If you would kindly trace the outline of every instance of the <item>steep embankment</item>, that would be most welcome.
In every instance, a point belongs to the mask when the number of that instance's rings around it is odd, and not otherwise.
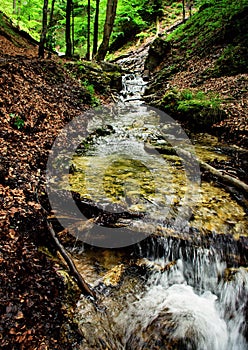
[[[146,93],[146,101],[164,110],[174,117],[188,125],[189,129],[207,130],[215,133],[220,137],[228,141],[236,142],[240,146],[247,147],[248,123],[248,17],[248,6],[246,1],[234,2],[230,0],[221,0],[217,1],[209,1],[184,24],[168,35],[165,33],[161,38],[157,38],[150,48],[149,55],[145,64],[145,69],[150,71],[153,75],[151,84]]]
[[[0,348],[5,349],[76,349],[78,335],[70,318],[68,303],[72,301],[70,311],[72,313],[76,298],[68,293],[68,285],[58,272],[64,268],[60,260],[43,253],[44,249],[40,250],[39,246],[46,246],[54,252],[42,210],[37,200],[37,191],[42,195],[44,174],[48,155],[53,142],[60,129],[72,118],[81,114],[97,101],[89,81],[81,81],[72,77],[64,67],[63,62],[52,60],[39,60],[35,57],[38,45],[25,34],[19,32],[4,15],[0,13],[0,120],[1,124],[0,137],[1,152],[0,175],[0,199],[1,203],[0,216],[1,220],[0,227],[0,297],[1,301],[0,312]],[[103,88],[100,80],[94,75],[96,87]]]
[[[4,13],[0,11],[0,52],[1,60],[9,58],[18,57],[35,57],[38,52],[37,43],[30,35],[14,26],[12,22]]]

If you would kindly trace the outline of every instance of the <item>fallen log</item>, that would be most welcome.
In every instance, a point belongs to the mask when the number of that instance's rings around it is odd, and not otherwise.
[[[248,185],[240,180],[229,175],[224,173],[224,172],[215,168],[204,162],[199,160],[200,165],[201,169],[202,169],[209,172],[213,175],[217,177],[227,184],[235,187],[238,188],[243,191],[248,193]]]
[[[230,185],[241,190],[242,191],[247,193],[248,195],[248,184],[245,183],[237,178],[233,177],[221,170],[219,170],[208,164],[199,159],[197,159],[198,162],[200,166],[201,170],[207,171],[219,179],[221,179],[225,184]],[[157,151],[162,154],[164,154],[173,155],[171,154],[178,155],[180,158],[180,154],[184,156],[186,162],[188,158],[189,163],[192,156],[192,154],[191,153],[184,150],[171,147],[165,147],[161,148],[157,147],[152,147],[150,144],[148,148],[153,149]]]

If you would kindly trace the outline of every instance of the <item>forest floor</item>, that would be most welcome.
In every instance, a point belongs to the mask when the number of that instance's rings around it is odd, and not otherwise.
[[[72,322],[69,313],[73,313],[76,297],[72,302],[69,309],[69,301],[70,297],[67,292],[67,286],[59,273],[61,269],[65,268],[60,260],[49,256],[44,247],[48,247],[56,255],[51,241],[42,209],[37,200],[37,192],[44,176],[47,158],[53,142],[61,128],[72,118],[81,114],[90,107],[90,94],[77,81],[72,79],[59,63],[53,60],[40,60],[36,58],[38,48],[20,37],[18,46],[1,34],[0,39],[0,120],[1,124],[0,137],[1,158],[0,169],[0,200],[1,204],[0,215],[0,301],[0,349],[76,349],[77,341],[80,337]]]

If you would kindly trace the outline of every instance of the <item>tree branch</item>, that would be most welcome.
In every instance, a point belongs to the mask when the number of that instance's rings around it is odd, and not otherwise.
[[[74,263],[62,245],[57,237],[55,232],[51,224],[46,220],[47,225],[53,239],[59,251],[66,262],[69,268],[71,274],[75,279],[79,287],[85,296],[90,296],[95,299],[96,298],[96,294],[91,290],[89,286],[82,277],[78,271]]]

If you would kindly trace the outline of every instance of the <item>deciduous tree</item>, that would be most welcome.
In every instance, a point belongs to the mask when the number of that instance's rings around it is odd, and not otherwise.
[[[66,29],[65,33],[66,45],[66,55],[67,57],[71,57],[72,55],[72,50],[71,33],[71,20],[72,4],[72,0],[67,0],[66,13]]]
[[[48,0],[44,0],[43,9],[42,27],[41,35],[40,37],[39,50],[38,55],[40,58],[44,58],[44,54],[46,38],[47,30],[47,20],[48,4]]]
[[[89,60],[90,60],[90,25],[91,20],[90,16],[91,8],[91,4],[90,0],[88,0],[87,11],[87,48],[86,59]]]
[[[113,27],[116,14],[117,4],[118,0],[108,0],[107,2],[106,17],[104,27],[103,39],[101,44],[96,55],[96,60],[100,61],[104,59],[107,53],[109,46],[109,42]]]
[[[98,42],[98,37],[99,21],[99,14],[100,0],[96,0],[95,16],[94,25],[94,29],[93,46],[93,53],[92,51],[93,56],[95,56],[97,52]]]

